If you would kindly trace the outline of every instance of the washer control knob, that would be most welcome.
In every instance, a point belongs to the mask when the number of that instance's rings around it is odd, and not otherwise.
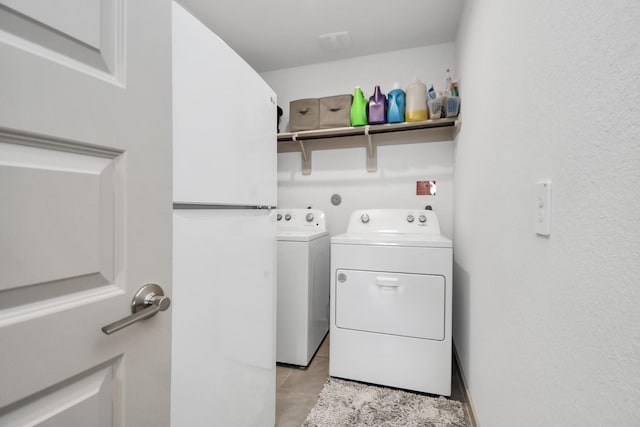
[[[277,221],[281,221],[282,219],[282,214],[278,213],[280,214],[277,214]]]
[[[410,224],[411,223],[414,221],[414,216],[410,214],[410,215],[407,216],[407,220]]]
[[[338,281],[341,282],[341,283],[346,281],[347,279],[347,277],[345,273],[339,273],[337,277]]]
[[[420,215],[419,217],[419,221],[420,223],[424,223],[428,220],[427,219],[425,215]]]
[[[368,223],[370,219],[368,213],[367,215],[366,213],[361,215],[361,222],[366,224],[367,223]]]
[[[285,220],[288,221],[290,221],[292,217],[291,214],[287,213],[285,216]]]
[[[308,213],[306,216],[306,221],[308,222],[312,222],[314,220],[314,216],[313,213]]]

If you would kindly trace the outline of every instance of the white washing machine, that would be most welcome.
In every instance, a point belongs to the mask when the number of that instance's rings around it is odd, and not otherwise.
[[[428,210],[409,210],[384,209],[355,211],[351,215],[346,233],[331,238],[331,319],[330,376],[338,377],[439,395],[449,396],[451,391],[452,325],[452,241],[441,235],[436,213]]]
[[[324,213],[320,210],[308,209],[278,209],[276,213],[277,223],[278,257],[277,300],[276,362],[307,366],[329,330],[330,240],[326,225]]]

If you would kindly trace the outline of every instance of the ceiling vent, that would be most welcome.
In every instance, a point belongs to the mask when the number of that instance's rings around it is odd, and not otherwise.
[[[351,47],[351,38],[345,30],[340,32],[336,32],[323,34],[318,36],[318,39],[321,47],[325,50],[329,51],[333,51],[347,49]]]

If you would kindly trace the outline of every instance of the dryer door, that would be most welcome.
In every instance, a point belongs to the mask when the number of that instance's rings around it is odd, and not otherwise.
[[[339,269],[335,272],[336,294],[335,322],[338,328],[434,340],[443,340],[445,325],[445,277],[438,275],[410,274]]]

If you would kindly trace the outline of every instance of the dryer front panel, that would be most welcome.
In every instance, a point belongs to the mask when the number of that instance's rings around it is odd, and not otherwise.
[[[445,335],[445,305],[446,285],[444,276],[436,275],[339,269],[335,270],[335,323],[337,328],[433,340],[443,340]]]

